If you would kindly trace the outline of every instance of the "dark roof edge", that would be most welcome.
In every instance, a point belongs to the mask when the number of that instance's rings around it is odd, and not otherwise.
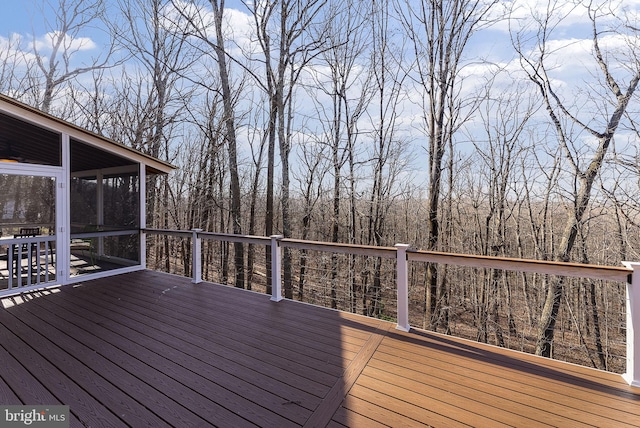
[[[37,115],[47,120],[51,121],[85,135],[92,139],[96,139],[104,143],[108,146],[111,145],[119,151],[126,150],[124,151],[131,155],[131,160],[135,160],[145,164],[149,172],[166,174],[177,167],[170,163],[156,158],[118,142],[91,131],[30,106],[4,94],[0,93],[0,102],[4,102],[15,106],[32,114]],[[141,157],[143,159],[133,159]]]

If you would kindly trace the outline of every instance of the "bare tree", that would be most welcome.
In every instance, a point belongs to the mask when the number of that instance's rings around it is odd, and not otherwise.
[[[336,10],[330,14],[333,19],[322,28],[323,36],[329,39],[329,47],[318,58],[318,65],[329,70],[327,74],[313,73],[315,84],[307,90],[309,97],[314,100],[320,121],[322,139],[321,143],[329,147],[332,167],[333,193],[330,240],[336,243],[345,238],[340,234],[341,223],[346,223],[350,230],[349,235],[350,242],[355,242],[356,224],[355,220],[343,222],[341,210],[344,193],[345,165],[350,159],[349,166],[354,167],[355,147],[358,138],[357,123],[368,107],[373,95],[372,70],[365,66],[371,40],[370,15],[365,8],[367,4],[358,0],[348,0],[345,7],[344,2],[331,3],[329,7]],[[331,265],[331,306],[336,309],[336,290],[338,279],[337,255],[333,254]],[[347,188],[352,202],[355,197],[355,182],[350,179],[351,188]],[[355,290],[352,290],[352,301],[351,310],[355,311]],[[356,211],[354,203],[349,212]],[[325,96],[317,97],[318,92]]]
[[[210,0],[213,9],[215,34],[215,42],[213,46],[217,60],[221,83],[225,129],[224,133],[228,151],[231,187],[231,205],[232,229],[234,234],[242,234],[241,215],[241,196],[238,166],[237,141],[235,119],[235,104],[228,69],[227,54],[225,50],[225,40],[223,34],[223,28],[224,0]],[[242,243],[234,243],[235,276],[235,287],[245,288],[244,261],[244,247]]]
[[[529,119],[536,111],[532,97],[528,97],[525,88],[514,85],[503,91],[494,87],[491,80],[485,84],[485,100],[477,111],[484,126],[482,142],[474,140],[481,136],[472,134],[469,138],[474,142],[475,153],[480,164],[476,167],[478,179],[484,180],[482,184],[484,203],[474,202],[477,212],[477,232],[481,246],[479,252],[484,255],[497,256],[510,256],[508,225],[510,216],[508,196],[510,191],[518,161],[523,151],[522,137]],[[496,345],[505,347],[500,318],[501,312],[507,312],[510,331],[516,330],[511,311],[511,288],[506,283],[505,271],[494,269],[489,272],[486,286],[480,296],[481,300],[476,307],[476,320],[478,328],[478,340],[487,342],[489,332],[493,331]],[[502,284],[506,299],[501,298]],[[500,95],[493,95],[496,91]],[[504,311],[499,310],[502,305]]]
[[[401,44],[394,44],[392,26],[391,5],[385,2],[381,3],[373,2],[371,8],[372,43],[370,53],[371,80],[373,101],[371,109],[367,111],[370,128],[369,136],[371,144],[367,162],[371,168],[371,182],[368,193],[365,237],[367,245],[383,246],[387,225],[387,216],[391,207],[398,174],[402,170],[403,154],[405,140],[399,136],[398,118],[402,103],[406,98],[402,87],[407,74],[402,68],[401,56],[404,48]],[[379,316],[381,312],[380,301],[382,259],[373,259],[373,268],[365,270],[372,275],[365,275],[364,292],[362,297],[364,315]]]
[[[303,199],[303,204],[301,216],[302,229],[301,232],[301,239],[306,240],[310,239],[312,220],[318,204],[324,192],[323,183],[324,176],[327,172],[327,168],[324,164],[327,162],[326,150],[327,146],[323,144],[317,144],[313,142],[309,142],[309,144],[303,144],[300,156],[300,169],[298,181],[301,187],[300,192]],[[300,252],[297,294],[299,300],[304,301],[307,276],[308,251],[304,248]],[[336,309],[335,294],[335,289],[332,287],[332,301],[331,306]],[[334,273],[332,270],[332,286],[334,279]]]
[[[459,0],[437,0],[403,1],[397,0],[396,5],[406,33],[413,47],[414,57],[412,77],[423,92],[422,107],[424,114],[429,162],[428,169],[429,178],[428,189],[428,234],[427,250],[438,250],[441,228],[439,210],[444,166],[443,161],[447,148],[451,147],[456,132],[465,119],[464,113],[469,111],[468,101],[460,93],[460,71],[463,66],[463,56],[470,37],[487,21],[488,13],[497,1]],[[427,276],[428,286],[427,308],[430,320],[429,327],[436,328],[441,318],[447,316],[441,312],[441,303],[447,299],[445,289],[439,290],[438,270],[435,265],[429,263]]]
[[[222,104],[222,110],[223,134],[228,156],[230,184],[230,210],[232,230],[236,234],[242,234],[242,208],[240,178],[238,162],[238,149],[236,108],[238,103],[239,96],[242,92],[243,79],[240,79],[240,84],[235,88],[232,78],[231,58],[226,48],[227,38],[227,24],[224,1],[211,0],[207,1],[212,13],[201,2],[193,1],[186,8],[184,3],[172,1],[175,17],[171,23],[198,42],[191,42],[205,59],[211,57],[216,62],[217,84],[212,85],[212,77],[207,73],[199,73],[190,79],[197,86],[203,88],[207,91],[220,92],[220,97],[213,98]],[[244,246],[242,243],[234,243],[235,286],[239,288],[245,288]],[[198,64],[208,70],[207,62],[201,59]]]
[[[270,113],[267,131],[269,136],[267,159],[267,191],[265,231],[268,236],[273,232],[273,195],[275,160],[275,143],[278,142],[281,168],[281,187],[282,232],[285,237],[290,237],[292,228],[289,208],[290,190],[290,155],[293,141],[292,136],[294,98],[296,86],[302,72],[312,59],[325,48],[325,40],[314,38],[320,32],[312,28],[316,26],[323,26],[325,21],[322,15],[324,7],[328,0],[267,0],[256,2],[244,2],[253,17],[264,64],[264,84],[261,79],[256,80],[268,96]],[[288,298],[292,298],[291,258],[289,252],[286,248],[283,259],[284,295]],[[267,266],[270,265],[270,254],[267,252]]]
[[[13,33],[6,39],[0,39],[0,92],[7,94],[17,99],[24,99],[25,95],[29,93],[29,88],[35,85],[34,69],[37,65],[32,61],[25,61],[25,56],[22,47],[22,37]]]
[[[258,204],[262,201],[259,197],[261,181],[265,152],[268,142],[268,134],[264,133],[259,125],[262,121],[261,116],[262,111],[258,106],[264,104],[260,102],[256,105],[256,111],[253,116],[256,123],[252,126],[249,135],[254,170],[251,181],[249,211],[249,222],[248,231],[249,235],[255,235],[257,230],[259,220],[258,215]],[[247,288],[252,289],[254,273],[255,255],[255,250],[254,246],[249,244],[247,254]],[[270,279],[270,270],[264,274]],[[267,250],[266,253],[271,253]]]
[[[520,57],[522,67],[542,98],[549,118],[555,130],[559,145],[564,152],[572,173],[569,183],[569,197],[571,203],[559,244],[554,258],[559,261],[569,261],[586,212],[589,207],[593,185],[602,168],[605,157],[620,123],[640,80],[640,62],[637,57],[637,29],[617,25],[614,33],[626,41],[629,49],[624,60],[624,68],[620,73],[620,77],[615,77],[616,67],[613,61],[619,53],[603,50],[601,41],[606,30],[599,29],[598,23],[601,18],[616,19],[610,12],[591,3],[586,5],[591,24],[592,51],[595,63],[601,74],[603,91],[591,88],[600,98],[589,99],[599,110],[600,117],[593,116],[586,120],[581,115],[579,105],[570,106],[558,93],[549,69],[550,56],[554,53],[550,47],[550,36],[563,17],[558,15],[561,3],[549,3],[546,12],[540,15],[532,14],[537,27],[534,31],[534,49],[527,48],[525,32],[514,33],[513,44]],[[538,327],[538,338],[536,354],[551,357],[556,323],[564,296],[565,278],[560,277],[550,282]],[[598,143],[588,148],[580,144],[583,133],[592,137]],[[572,133],[573,128],[580,129],[581,133]]]
[[[188,50],[187,34],[173,27],[167,16],[168,12],[164,1],[159,0],[118,0],[124,22],[118,22],[114,19],[110,24],[112,32],[121,46],[129,51],[143,70],[140,77],[141,83],[151,82],[150,87],[146,87],[138,93],[143,97],[146,108],[141,121],[136,127],[135,140],[130,142],[135,147],[155,157],[169,160],[171,156],[171,133],[181,114],[181,108],[189,99],[189,93],[178,93],[178,86],[183,74],[193,62],[193,58]],[[153,215],[151,224],[169,228],[170,221],[168,207],[170,200],[170,188],[167,177],[163,177],[156,195],[160,195],[158,199],[154,198],[149,203],[149,213]],[[164,253],[165,266],[168,272],[170,265],[169,238],[165,237],[162,249],[157,247],[157,253]]]
[[[76,65],[76,56],[91,43],[90,39],[81,36],[83,32],[90,29],[95,30],[96,24],[105,18],[104,0],[60,0],[57,5],[48,4],[48,10],[42,10],[42,17],[53,16],[53,21],[46,20],[46,27],[50,30],[45,36],[48,42],[45,46],[46,54],[34,38],[32,45],[36,63],[44,78],[44,85],[41,89],[42,96],[36,106],[43,111],[50,112],[55,95],[62,85],[81,74],[108,67],[114,50],[114,45],[109,45],[99,56],[92,58],[87,65]]]

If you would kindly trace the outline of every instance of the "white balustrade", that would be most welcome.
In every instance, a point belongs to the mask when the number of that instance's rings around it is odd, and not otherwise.
[[[395,246],[397,250],[397,324],[396,328],[403,331],[408,332],[410,328],[408,315],[409,311],[408,304],[408,258],[406,252],[410,245],[407,244],[396,244]]]
[[[282,274],[281,276],[282,268],[282,253],[280,245],[280,240],[284,237],[281,235],[274,235],[270,237],[271,241],[271,260],[272,266],[271,270],[272,276],[272,295],[271,300],[277,302],[282,300]]]
[[[634,273],[630,277],[626,285],[626,372],[623,376],[628,383],[633,386],[640,387],[640,263],[623,262],[628,268],[633,269]]]
[[[198,234],[204,230],[197,228],[195,228],[190,231],[192,231],[192,255],[193,259],[192,264],[192,283],[197,284],[202,282],[202,267],[201,244],[201,239]]]

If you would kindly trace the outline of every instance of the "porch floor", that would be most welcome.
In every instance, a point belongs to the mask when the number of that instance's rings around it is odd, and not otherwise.
[[[72,426],[232,427],[345,426],[483,426],[640,426],[640,390],[628,386],[620,376],[424,331],[400,332],[391,323],[290,301],[271,302],[268,296],[208,283],[193,285],[189,279],[147,270],[4,299],[0,316],[0,404],[70,405]]]

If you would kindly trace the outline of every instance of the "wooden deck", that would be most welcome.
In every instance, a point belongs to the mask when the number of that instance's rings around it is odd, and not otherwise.
[[[620,376],[427,332],[400,333],[391,323],[289,301],[271,302],[268,296],[206,283],[192,285],[189,279],[150,271],[143,271],[3,300],[0,312],[0,404],[69,404],[72,415],[71,426],[194,427],[213,426],[234,427],[255,426],[274,427],[307,426],[319,427],[434,426],[446,427],[465,426],[561,426],[640,426],[640,390],[629,387]]]

